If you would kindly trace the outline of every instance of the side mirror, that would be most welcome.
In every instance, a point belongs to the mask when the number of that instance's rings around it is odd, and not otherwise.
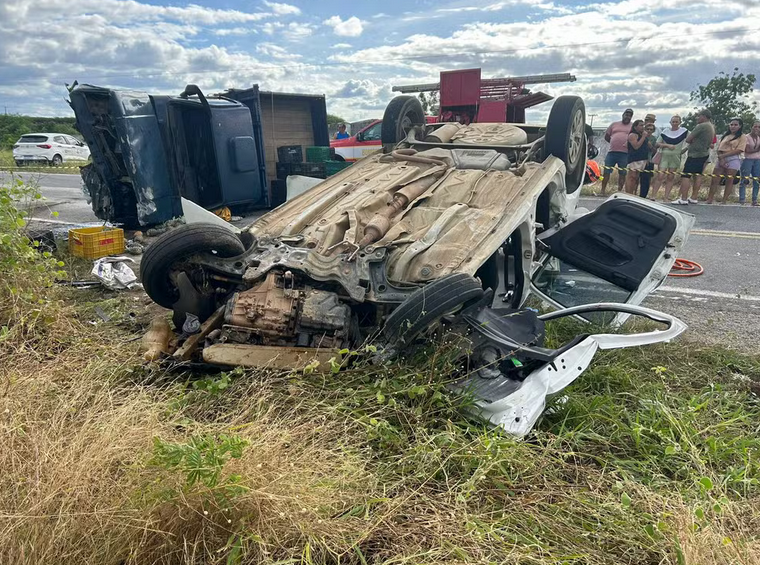
[[[356,140],[359,142],[364,141],[364,132],[359,132],[356,137]]]

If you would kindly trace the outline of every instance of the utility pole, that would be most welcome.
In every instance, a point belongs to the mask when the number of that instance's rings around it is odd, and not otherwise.
[[[598,115],[599,114],[593,113],[595,114],[589,114],[591,121],[590,126],[593,127],[593,125],[594,117]]]

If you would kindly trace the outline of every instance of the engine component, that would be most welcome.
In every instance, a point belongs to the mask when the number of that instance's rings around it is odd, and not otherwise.
[[[305,293],[299,322],[300,328],[313,330],[342,331],[347,332],[350,323],[351,311],[348,305],[340,302],[336,293],[316,290],[310,290]]]
[[[244,328],[250,328],[266,342],[270,341],[277,341],[294,335],[295,330],[300,292],[283,288],[282,283],[286,282],[284,275],[274,272],[270,272],[262,283],[248,290],[237,293],[228,301],[225,313],[225,323],[229,325]]]

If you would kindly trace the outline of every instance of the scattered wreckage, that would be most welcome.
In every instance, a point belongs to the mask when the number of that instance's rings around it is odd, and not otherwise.
[[[238,235],[217,224],[191,223],[163,235],[143,255],[141,274],[146,293],[157,303],[172,310],[181,341],[175,359],[201,359],[209,364],[299,368],[318,359],[325,366],[343,348],[357,348],[369,339],[388,355],[406,350],[435,330],[461,336],[468,369],[456,382],[456,388],[472,392],[478,416],[519,437],[528,432],[544,409],[546,396],[564,388],[587,368],[597,349],[637,346],[671,340],[686,328],[673,316],[638,306],[665,279],[693,224],[693,217],[655,203],[618,193],[591,212],[576,208],[585,167],[585,107],[580,97],[562,96],[555,101],[546,126],[506,124],[422,124],[409,127],[409,116],[397,115],[408,123],[399,134],[405,138],[385,153],[370,156],[268,213]],[[629,335],[607,334],[581,335],[555,350],[544,346],[544,324],[572,315],[618,325],[633,314],[664,325],[663,329]],[[558,309],[542,316],[524,305],[531,294]],[[411,116],[420,113],[409,100]]]

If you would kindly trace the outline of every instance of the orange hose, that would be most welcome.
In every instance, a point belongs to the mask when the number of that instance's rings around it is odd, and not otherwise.
[[[668,276],[679,277],[689,277],[698,276],[704,273],[704,269],[700,264],[690,260],[677,258],[668,275]]]

